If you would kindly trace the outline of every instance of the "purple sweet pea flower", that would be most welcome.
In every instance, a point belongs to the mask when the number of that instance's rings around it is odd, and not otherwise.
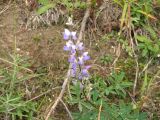
[[[75,54],[74,54],[70,55],[68,62],[69,61],[71,63],[77,62],[76,61]]]
[[[71,32],[67,29],[65,29],[63,35],[64,40],[68,40],[71,36],[73,40],[76,40],[77,39],[76,32]]]
[[[72,69],[75,70],[77,69],[77,65],[75,61],[73,64],[72,62]]]
[[[89,76],[89,74],[88,69],[92,66],[87,65],[89,66],[84,66],[84,67],[81,71],[81,72],[78,77],[79,80],[81,80],[85,78],[88,78]]]
[[[76,44],[76,48],[81,51],[82,50],[84,49],[83,44],[84,43],[80,42]]]
[[[82,76],[87,77],[89,77],[88,69],[92,66],[86,66],[82,69],[81,74],[82,72]]]
[[[83,65],[84,63],[83,57],[81,56],[82,57],[78,57],[78,63],[79,65]]]
[[[71,51],[70,49],[71,53],[71,54],[75,54],[76,52],[76,46],[73,44],[71,47]]]
[[[72,41],[70,39],[68,42],[67,40],[65,47],[64,45],[64,50],[67,51],[71,50],[72,46],[74,45]]]
[[[63,34],[63,38],[64,40],[68,40],[69,39],[71,34],[69,30],[67,29],[65,29]]]
[[[76,32],[71,32],[71,35],[73,40],[77,40]]]
[[[71,51],[72,54],[76,52],[75,49],[76,51],[76,45],[75,47],[74,43],[70,40],[66,42],[66,44],[63,49],[66,51]]]
[[[79,59],[78,64],[83,65],[84,63],[84,61],[86,61],[90,59],[90,56],[88,56],[88,52],[84,52],[81,57],[78,57],[78,61]]]
[[[83,58],[84,62],[85,61],[90,59],[90,56],[88,56],[88,52],[85,52],[82,54]]]
[[[72,65],[71,75],[72,77],[76,77],[77,67],[77,66],[76,62],[73,62]]]

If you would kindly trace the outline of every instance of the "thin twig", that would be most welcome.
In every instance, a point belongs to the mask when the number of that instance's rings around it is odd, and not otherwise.
[[[77,42],[80,42],[82,39],[85,29],[86,23],[90,15],[91,5],[90,7],[91,3],[91,0],[87,0],[88,6],[87,10],[86,10],[85,14],[81,23],[81,27],[80,31]]]
[[[134,83],[133,88],[133,98],[135,98],[136,94],[136,88],[138,80],[139,66],[138,60],[137,56],[135,56],[136,66],[136,71]]]
[[[63,83],[61,92],[60,93],[58,97],[54,103],[51,107],[45,119],[46,120],[48,120],[52,112],[54,114],[55,109],[58,104],[63,96],[64,93],[68,82],[70,77],[71,65],[70,63],[69,67],[69,71],[68,69],[67,75]],[[86,23],[90,14],[91,5],[90,7],[91,3],[91,0],[88,0],[87,2],[89,6],[88,7],[86,11],[82,21],[81,26],[80,32],[77,40],[77,43],[81,41],[83,36],[83,34],[85,30]]]
[[[51,107],[45,119],[46,120],[48,120],[52,112],[54,115],[54,111],[59,102],[63,96],[63,95],[65,91],[65,89],[70,78],[70,72],[71,68],[70,66],[66,77],[63,83],[61,92],[60,93],[58,97],[54,103]]]
[[[11,62],[2,58],[0,58],[0,61],[2,61],[6,63],[8,63],[12,65],[16,65],[15,66],[23,69],[32,73],[33,73],[33,71],[27,68],[20,66],[18,66],[18,65]]]
[[[64,106],[71,120],[73,120],[73,118],[71,114],[71,113],[66,105],[61,98],[60,101]]]
[[[120,50],[121,47],[119,43],[118,46],[118,47],[116,51],[116,56],[117,56],[112,65],[114,66],[115,69],[116,67],[116,62],[117,62],[119,58],[121,53],[121,48]]]
[[[101,104],[100,104],[98,116],[97,120],[101,120],[101,117],[100,117],[102,109],[102,101],[101,99]]]
[[[5,12],[5,11],[9,9],[11,1],[12,0],[10,0],[5,8],[4,7],[2,11],[0,11],[0,15]]]
[[[47,94],[53,90],[62,88],[60,87],[54,87],[56,88],[52,88],[49,90],[40,94],[40,95],[34,97],[27,101],[28,102],[35,100]]]
[[[42,97],[42,96],[47,94],[53,90],[61,88],[62,87],[56,87],[54,88],[53,88],[43,93],[41,93],[41,94],[30,99],[23,104],[25,104],[29,102],[33,101],[41,97]],[[14,108],[12,108],[8,110],[10,112],[16,109],[16,107]],[[20,105],[21,107],[21,104]]]
[[[151,86],[156,79],[160,73],[160,69],[159,69],[153,78],[149,81],[148,85],[147,92],[149,95],[149,91],[151,87]]]
[[[140,74],[141,75],[145,70],[146,72],[146,70],[151,63],[153,59],[153,58],[149,60],[149,61],[145,66]]]

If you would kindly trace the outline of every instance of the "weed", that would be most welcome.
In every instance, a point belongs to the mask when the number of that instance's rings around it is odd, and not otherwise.
[[[46,11],[47,13],[47,9],[48,10],[55,7],[56,4],[53,2],[52,3],[48,0],[38,0],[38,2],[41,6],[38,8],[37,13],[40,15],[45,13]]]
[[[105,65],[113,61],[113,57],[110,55],[103,55],[105,56],[101,56],[100,61],[101,63]]]
[[[13,56],[13,64],[12,62],[13,67],[8,69],[9,68],[1,68],[1,70],[0,74],[2,77],[0,84],[0,95],[1,93],[0,100],[0,116],[5,119],[7,120],[12,119],[12,120],[23,119],[32,120],[33,118],[34,112],[35,114],[36,108],[35,110],[36,105],[34,102],[30,101],[25,101],[23,96],[26,94],[22,92],[24,88],[20,88],[21,83],[26,82],[24,81],[30,78],[30,77],[35,76],[34,74],[30,75],[31,74],[26,74],[25,70],[27,70],[28,63],[24,63],[24,62],[18,54]],[[21,65],[23,66],[20,66]]]
[[[79,85],[73,86],[71,86],[71,95],[69,103],[72,104],[76,104],[78,107],[80,112],[74,112],[73,115],[75,119],[76,120],[94,120],[99,118],[103,120],[115,120],[130,119],[128,120],[135,119],[142,120],[146,119],[146,113],[142,113],[137,109],[133,109],[131,103],[125,103],[120,99],[119,98],[120,103],[114,103],[113,100],[113,96],[117,98],[125,97],[126,95],[125,88],[127,88],[132,85],[131,82],[128,82],[124,80],[125,75],[124,72],[122,72],[118,74],[114,73],[109,77],[106,79],[96,76],[90,79],[90,83],[84,87],[84,90],[81,89]]]
[[[158,37],[155,31],[149,26],[145,26],[146,32],[147,30],[149,34],[148,36],[146,35],[138,35],[134,37],[139,41],[138,48],[140,49],[142,57],[148,58],[149,57],[157,57],[158,53],[159,55],[160,49],[160,39],[158,39]]]

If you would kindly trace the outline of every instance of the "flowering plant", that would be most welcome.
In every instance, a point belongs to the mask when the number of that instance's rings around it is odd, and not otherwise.
[[[85,66],[85,62],[90,59],[90,55],[89,57],[88,52],[86,52],[84,47],[83,42],[78,41],[77,38],[76,32],[73,31],[73,32],[67,29],[65,29],[63,33],[63,39],[66,40],[66,44],[63,49],[66,51],[69,51],[69,57],[68,61],[71,65],[71,71],[70,75],[71,77],[76,79],[83,80],[89,78],[89,75],[88,70],[90,67],[90,65]]]

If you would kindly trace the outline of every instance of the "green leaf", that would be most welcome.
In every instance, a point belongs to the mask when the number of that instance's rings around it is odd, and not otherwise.
[[[148,50],[146,49],[145,48],[142,52],[142,56],[144,57],[148,54]]]
[[[150,34],[153,40],[157,40],[158,39],[157,36],[156,32],[153,30],[154,29],[149,26],[144,26],[144,27]]]
[[[21,110],[19,110],[18,109],[17,114],[20,118],[21,120],[23,115]]]
[[[151,39],[150,41],[146,36],[138,36],[137,34],[136,38],[138,41],[146,43],[151,43]]]
[[[38,0],[38,4],[39,3],[43,5],[45,5],[49,4],[49,1],[47,0]]]
[[[42,14],[46,12],[48,9],[56,7],[55,6],[55,4],[47,4],[47,5],[40,7],[37,11],[38,14]]]

